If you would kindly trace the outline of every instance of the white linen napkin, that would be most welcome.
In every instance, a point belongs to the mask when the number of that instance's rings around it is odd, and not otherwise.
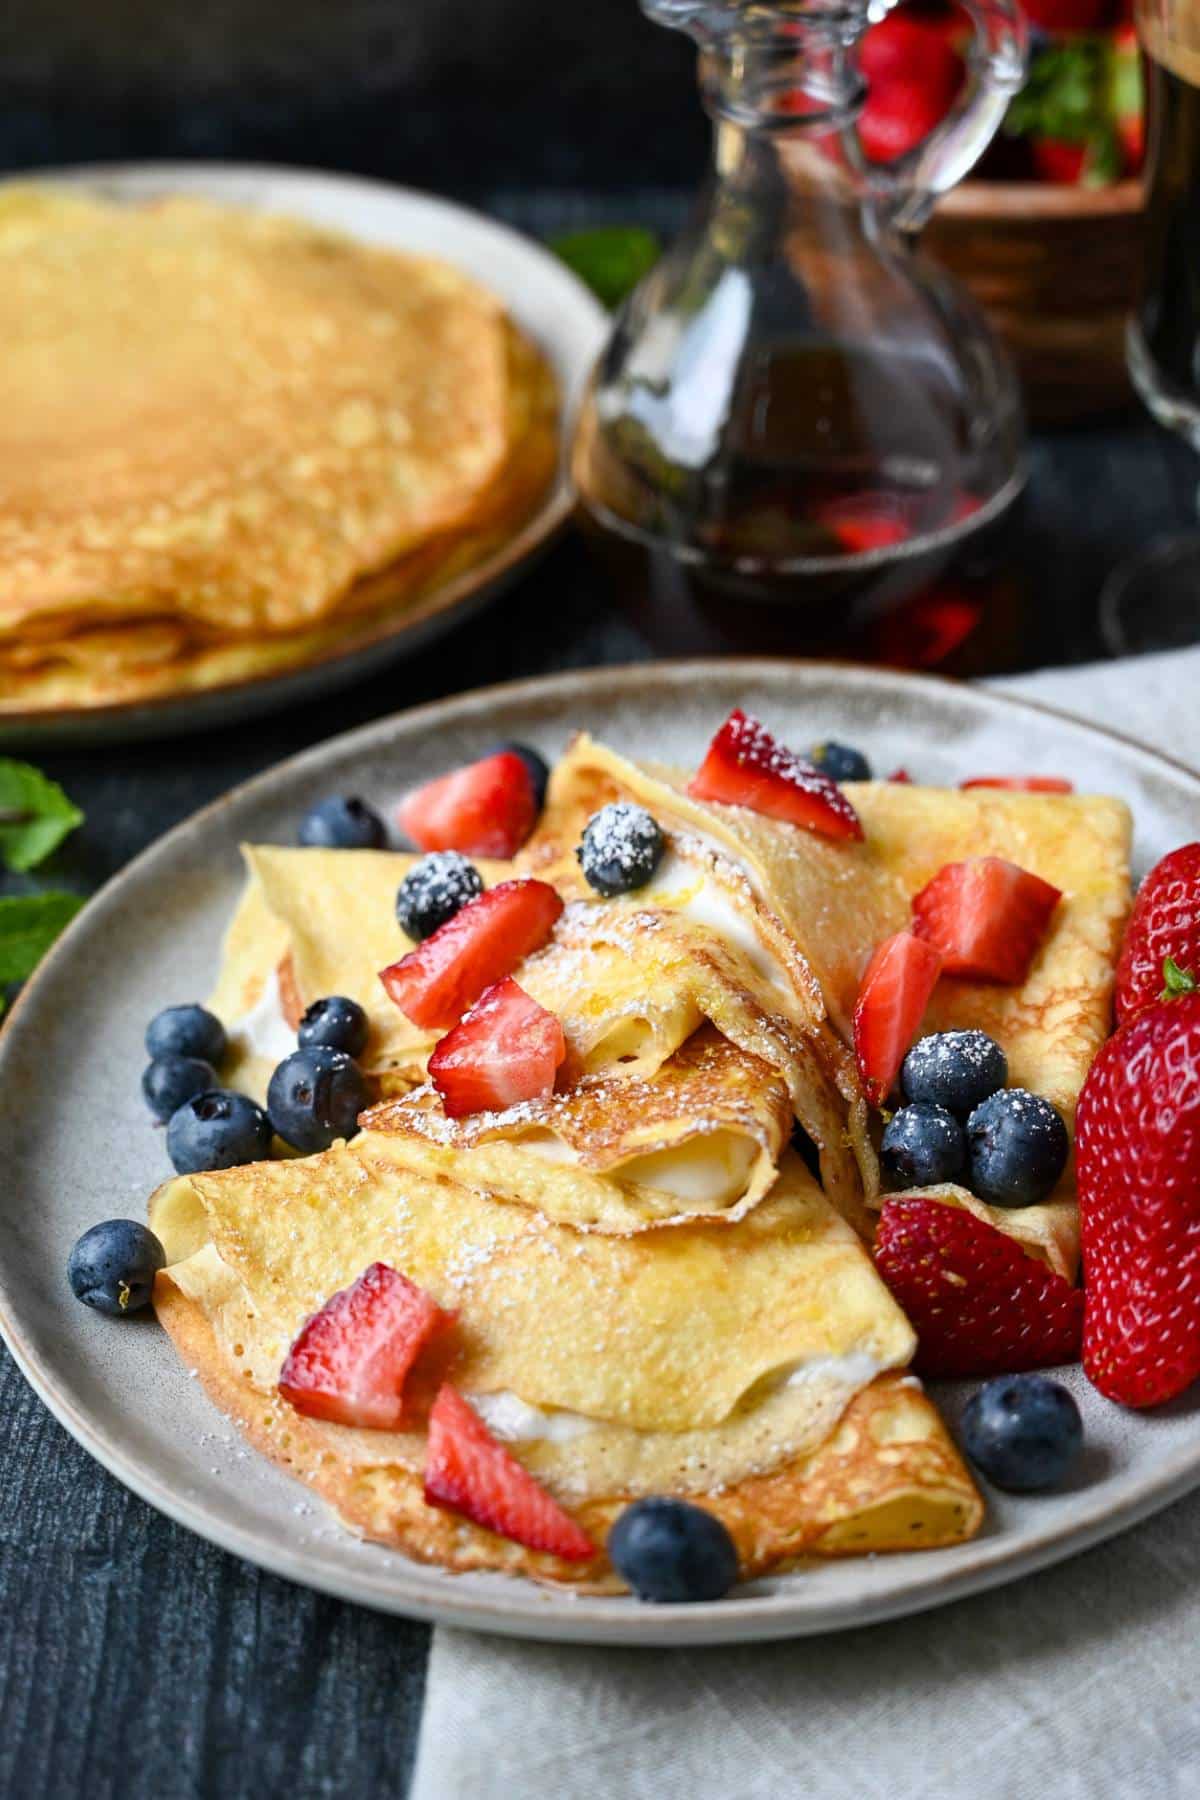
[[[1199,1493],[1101,1548],[991,1593],[895,1623],[784,1644],[662,1653],[527,1644],[439,1628],[434,1635],[411,1800],[867,1800],[1172,1800],[1200,1796],[1200,1497]],[[1200,650],[1019,677],[994,684],[1122,731],[1200,766]]]

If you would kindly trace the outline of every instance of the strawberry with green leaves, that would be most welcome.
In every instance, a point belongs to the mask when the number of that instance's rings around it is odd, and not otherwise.
[[[1103,20],[1090,18],[1085,7],[1068,23],[1064,20],[1046,21],[1047,28],[1080,33],[1045,43],[1034,53],[1025,86],[1010,105],[1003,130],[1008,138],[1026,142],[1036,177],[1056,185],[1111,186],[1140,165],[1141,81],[1135,41],[1127,30],[1112,36],[1093,30]]]

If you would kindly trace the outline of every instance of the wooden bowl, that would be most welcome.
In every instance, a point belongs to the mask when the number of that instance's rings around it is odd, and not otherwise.
[[[1126,406],[1132,397],[1124,356],[1125,323],[1133,301],[1139,263],[1142,185],[1132,179],[1110,188],[1092,189],[1025,183],[966,182],[941,201],[923,237],[929,254],[958,277],[980,303],[1012,353],[1023,382],[1030,419],[1035,424],[1065,424]]]

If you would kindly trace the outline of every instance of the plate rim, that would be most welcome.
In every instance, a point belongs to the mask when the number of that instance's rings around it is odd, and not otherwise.
[[[411,634],[414,654],[455,623],[465,622],[522,568],[551,546],[566,526],[576,503],[566,457],[572,399],[569,383],[561,382],[556,474],[540,504],[513,533],[478,562],[432,588],[400,622],[365,621],[341,643],[296,666],[263,675],[242,676],[204,689],[106,703],[96,707],[29,708],[0,714],[0,732],[6,742],[27,733],[52,742],[56,726],[67,732],[106,734],[127,723],[145,735],[167,732],[191,711],[253,695],[265,705],[287,703],[289,684],[323,671],[352,680],[357,660],[393,644],[398,654]],[[581,315],[591,312],[598,353],[611,318],[586,285],[539,240],[477,208],[407,184],[303,165],[175,159],[168,161],[112,161],[10,171],[0,175],[0,189],[23,185],[85,187],[161,181],[166,188],[178,181],[183,191],[199,191],[211,184],[215,198],[223,186],[270,182],[298,188],[315,184],[362,194],[363,190],[450,215],[472,230],[489,229],[572,290]]]
[[[1013,1542],[1002,1535],[980,1541],[973,1566],[938,1576],[936,1567],[913,1558],[914,1580],[848,1606],[840,1599],[795,1615],[789,1595],[746,1595],[704,1609],[673,1605],[635,1609],[622,1599],[570,1597],[519,1581],[504,1595],[457,1593],[450,1572],[399,1557],[399,1578],[384,1596],[368,1570],[361,1575],[216,1516],[203,1501],[193,1502],[120,1448],[74,1401],[26,1338],[20,1322],[0,1301],[0,1333],[26,1380],[67,1432],[122,1484],[172,1519],[217,1546],[284,1578],[346,1600],[415,1618],[512,1637],[649,1648],[757,1641],[812,1635],[916,1614],[1035,1572],[1119,1533],[1200,1485],[1200,1442],[1177,1448],[1115,1503],[1104,1499],[1105,1482],[1081,1492],[1077,1521],[1067,1530],[1051,1525]],[[626,663],[517,679],[461,692],[393,712],[307,747],[248,778],[178,822],[107,879],[52,947],[0,1026],[0,1077],[32,996],[72,954],[99,902],[109,906],[123,887],[148,874],[178,844],[204,830],[234,803],[254,798],[328,756],[347,754],[402,727],[451,729],[494,706],[592,698],[642,683],[689,684],[716,673],[729,682],[784,684],[810,674],[894,692],[897,687],[938,696],[965,694],[1004,713],[1044,715],[1088,737],[1116,743],[1200,791],[1200,770],[1130,734],[1096,724],[1054,704],[940,677],[808,659],[712,657]],[[420,1590],[433,1579],[446,1587],[434,1595]]]

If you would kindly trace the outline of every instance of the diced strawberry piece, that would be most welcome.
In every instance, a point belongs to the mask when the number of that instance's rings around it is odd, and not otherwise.
[[[905,768],[901,767],[895,770],[887,777],[888,781],[892,783],[909,785],[913,784],[913,779],[910,773]]]
[[[964,1209],[919,1194],[886,1201],[881,1214],[874,1251],[877,1268],[918,1335],[915,1368],[930,1377],[960,1377],[1018,1372],[1079,1359],[1084,1309],[1084,1295],[1007,1235]]]
[[[758,720],[735,708],[715,736],[700,767],[687,787],[691,797],[738,806],[838,839],[862,839],[863,831],[858,815],[836,783],[776,740]]]
[[[1123,1023],[1164,995],[1164,962],[1170,957],[1178,969],[1200,980],[1200,842],[1178,848],[1159,861],[1141,883],[1127,928],[1116,973],[1115,1006],[1118,1023]]]
[[[281,1394],[301,1413],[350,1426],[387,1430],[399,1429],[404,1419],[403,1390],[408,1372],[426,1344],[453,1324],[454,1314],[442,1310],[428,1293],[388,1266],[378,1262],[370,1265],[350,1287],[334,1293],[300,1330],[285,1359],[278,1383]]]
[[[524,760],[514,752],[505,750],[454,771],[410,793],[396,810],[399,823],[412,842],[424,851],[455,849],[469,855],[508,858],[526,841],[537,819],[538,807],[532,776]]]
[[[1083,1360],[1085,1373],[1103,1395],[1130,1407],[1150,1407],[1178,1396],[1200,1377],[1200,992],[1152,1005],[1132,1019],[1100,1050],[1085,1080],[1077,1109],[1076,1161],[1084,1270],[1085,1312]]]
[[[474,1523],[510,1540],[569,1561],[586,1562],[598,1553],[591,1539],[489,1431],[473,1408],[449,1382],[440,1389],[430,1413],[424,1480],[424,1497],[428,1505],[457,1512]]]
[[[564,904],[553,886],[534,878],[504,882],[478,896],[406,956],[379,973],[388,995],[412,1022],[425,1029],[444,1030],[455,1024],[483,992],[510,973],[523,959],[547,943]]]
[[[987,857],[946,865],[913,900],[914,932],[941,951],[944,974],[1015,985],[1024,981],[1062,892],[1038,877],[1001,858]]]
[[[977,789],[994,789],[1041,794],[1070,794],[1074,792],[1074,785],[1069,779],[1052,776],[1015,776],[988,776],[971,778],[961,782],[960,787],[963,791]]]
[[[865,972],[854,1011],[853,1027],[856,1059],[867,1096],[872,1103],[880,1106],[896,1082],[903,1059],[915,1038],[943,963],[940,955],[932,946],[910,932],[900,932],[884,941],[875,952]]]
[[[449,1117],[460,1117],[483,1111],[497,1111],[550,1093],[567,1048],[559,1019],[537,1003],[510,976],[492,986],[437,1045],[429,1060],[429,1074]]]

